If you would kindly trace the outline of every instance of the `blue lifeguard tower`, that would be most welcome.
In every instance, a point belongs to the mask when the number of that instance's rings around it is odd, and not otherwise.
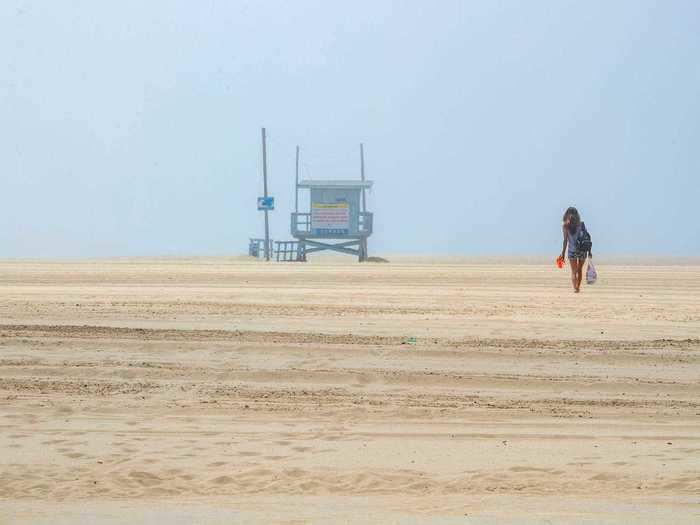
[[[298,169],[295,183],[296,199],[295,211],[291,215],[291,234],[298,241],[297,260],[306,261],[306,254],[328,250],[356,256],[360,262],[366,261],[368,256],[367,241],[372,232],[373,214],[366,210],[366,190],[372,188],[372,182],[365,180],[363,149],[361,144],[361,180],[298,180]],[[307,212],[298,212],[299,189],[309,191],[309,208]]]

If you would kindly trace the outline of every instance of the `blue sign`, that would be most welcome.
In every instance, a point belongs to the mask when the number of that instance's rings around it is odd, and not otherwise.
[[[258,197],[257,202],[257,210],[268,211],[274,210],[274,197]]]

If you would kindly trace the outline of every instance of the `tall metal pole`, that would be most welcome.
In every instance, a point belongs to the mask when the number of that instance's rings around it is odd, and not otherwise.
[[[267,173],[266,144],[266,131],[264,127],[262,129],[262,143],[263,165],[264,198],[268,198]],[[265,217],[265,243],[264,252],[266,261],[270,260],[269,226],[268,210],[264,209]]]
[[[295,213],[298,213],[298,195],[299,173],[299,152],[300,150],[298,144],[296,147],[296,159],[295,182]]]
[[[364,183],[365,179],[364,154],[363,145],[361,142],[360,146],[361,162],[361,179]],[[365,189],[363,186],[362,191],[362,211],[366,213],[366,200]]]

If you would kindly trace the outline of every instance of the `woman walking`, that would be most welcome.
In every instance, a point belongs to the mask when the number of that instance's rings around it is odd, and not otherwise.
[[[575,293],[579,293],[583,274],[583,270],[584,264],[588,256],[592,256],[591,249],[590,235],[587,233],[585,225],[581,220],[578,210],[574,207],[570,207],[564,212],[562,229],[563,233],[563,245],[561,255],[562,261],[566,252],[568,255],[572,273],[571,277]]]

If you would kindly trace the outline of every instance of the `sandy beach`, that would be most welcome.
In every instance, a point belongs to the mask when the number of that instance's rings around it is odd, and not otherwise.
[[[397,259],[388,264],[359,264],[349,259],[279,264],[224,257],[189,259],[132,259],[61,261],[0,260],[0,524],[254,523],[627,524],[695,524],[700,516],[700,260],[650,261],[640,264],[599,261],[600,282],[574,295],[566,272],[543,260],[519,264],[481,259]]]

